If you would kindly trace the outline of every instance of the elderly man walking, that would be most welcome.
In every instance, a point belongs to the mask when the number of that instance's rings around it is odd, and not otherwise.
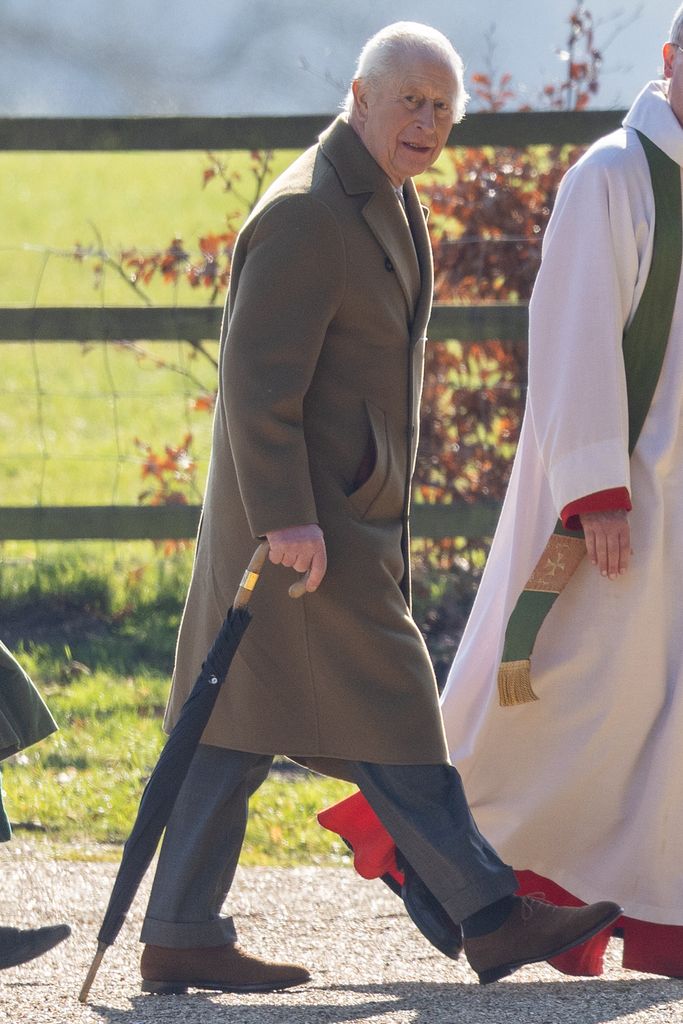
[[[461,60],[445,36],[426,26],[402,22],[380,31],[363,49],[345,113],[271,186],[242,229],[235,249],[228,305],[221,337],[220,381],[210,470],[193,574],[181,628],[166,726],[172,726],[230,601],[256,538],[268,538],[272,563],[253,599],[254,622],[242,641],[167,828],[143,929],[142,990],[163,993],[195,988],[262,992],[307,982],[309,971],[295,965],[269,963],[240,950],[232,918],[219,916],[235,872],[246,825],[248,798],[267,776],[275,753],[328,764],[330,773],[352,777],[389,830],[427,892],[464,933],[465,954],[484,982],[583,942],[615,920],[621,909],[610,902],[574,910],[519,900],[515,876],[477,831],[446,748],[434,676],[424,643],[409,611],[408,505],[415,455],[426,328],[431,306],[433,274],[425,217],[411,179],[435,162],[466,105]],[[308,575],[303,601],[288,597],[291,575],[283,566]]]

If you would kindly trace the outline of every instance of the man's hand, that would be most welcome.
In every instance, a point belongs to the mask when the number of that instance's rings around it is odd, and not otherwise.
[[[612,511],[586,513],[580,516],[585,536],[587,552],[592,564],[597,567],[602,576],[615,579],[627,571],[631,552],[628,513],[624,510],[611,510]]]
[[[309,573],[306,583],[306,592],[312,592],[316,590],[324,577],[327,565],[326,551],[323,533],[316,523],[267,532],[266,537],[270,546],[269,561],[290,567],[301,573]]]

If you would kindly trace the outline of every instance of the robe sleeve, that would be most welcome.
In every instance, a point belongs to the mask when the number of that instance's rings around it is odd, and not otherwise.
[[[529,359],[529,409],[538,446],[557,513],[580,497],[615,488],[630,489],[627,398],[622,347],[623,330],[630,316],[640,266],[626,177],[613,153],[603,153],[582,160],[565,175],[544,240],[542,261],[530,304]]]
[[[562,509],[560,516],[563,526],[567,529],[579,531],[582,527],[581,518],[584,513],[614,511],[618,510],[629,511],[633,508],[627,488],[613,488],[586,496],[570,503]]]
[[[271,530],[318,522],[317,511],[311,482],[304,427],[304,401],[314,375],[328,327],[341,302],[345,287],[345,257],[342,235],[333,214],[322,203],[308,195],[293,194],[280,199],[261,214],[250,238],[229,317],[222,371],[222,385],[227,423],[242,499],[253,536],[261,536]]]

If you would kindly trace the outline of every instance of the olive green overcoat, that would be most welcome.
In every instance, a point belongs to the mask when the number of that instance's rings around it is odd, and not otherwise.
[[[166,727],[171,728],[231,602],[257,539],[272,529],[319,522],[327,545],[328,571],[318,591],[294,601],[287,590],[296,577],[292,570],[268,563],[251,600],[253,619],[240,646],[203,737],[205,743],[256,752],[394,763],[440,763],[448,760],[434,675],[426,647],[409,610],[408,515],[411,476],[415,461],[426,330],[432,299],[433,269],[424,213],[411,180],[405,185],[405,211],[390,182],[351,127],[340,117],[269,189],[244,225],[235,247],[227,309],[221,333],[220,376],[210,468],[192,578],[180,630]]]

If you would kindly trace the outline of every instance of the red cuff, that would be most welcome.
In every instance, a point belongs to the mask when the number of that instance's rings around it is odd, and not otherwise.
[[[581,530],[580,516],[585,513],[618,510],[631,511],[632,505],[628,489],[624,487],[619,487],[596,492],[571,502],[561,511],[560,516],[563,526],[570,530]]]

